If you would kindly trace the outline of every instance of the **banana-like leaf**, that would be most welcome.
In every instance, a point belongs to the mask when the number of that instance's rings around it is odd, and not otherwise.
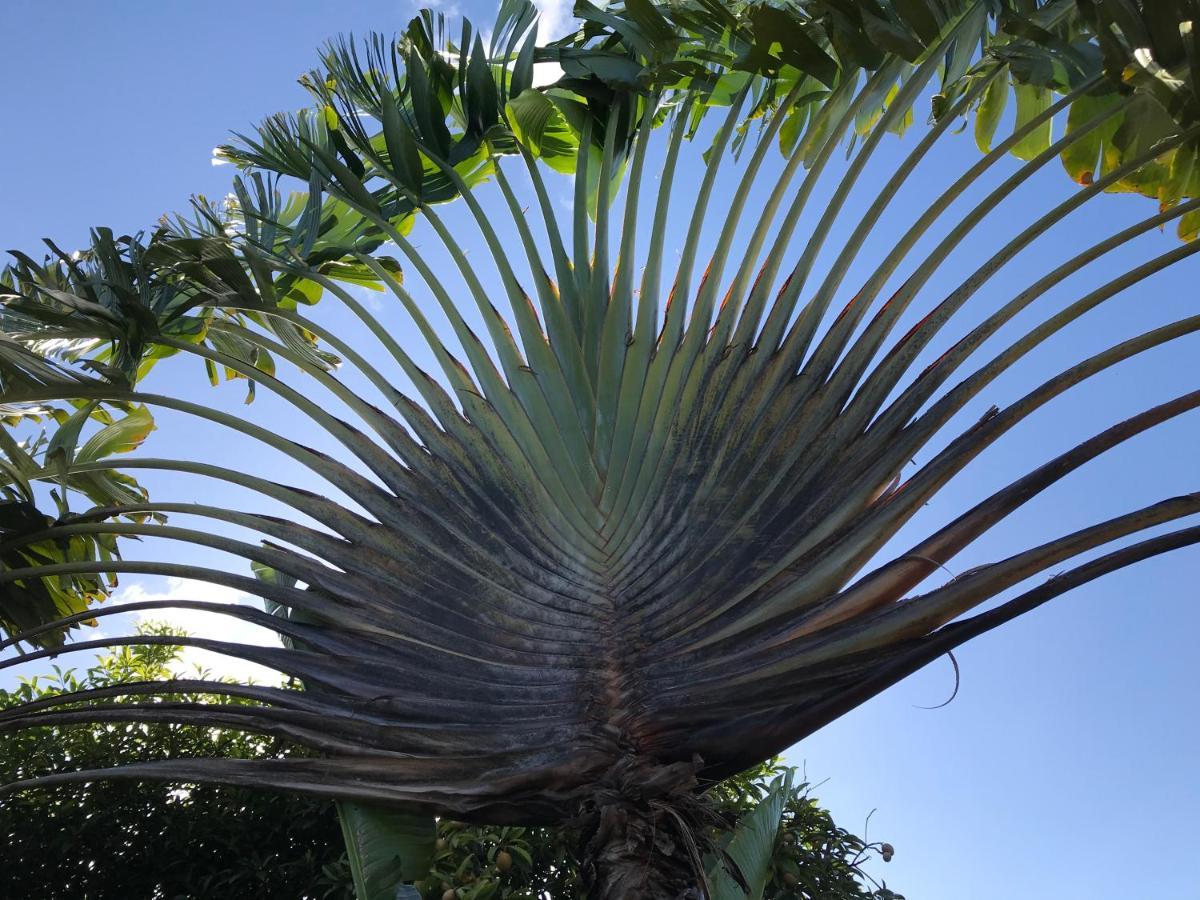
[[[730,861],[714,864],[709,871],[712,900],[762,900],[763,892],[770,876],[776,849],[776,843],[786,803],[792,792],[792,775],[790,771],[775,780],[764,797],[755,808],[740,818],[724,851]],[[738,883],[725,868],[730,862],[737,866],[745,887]]]
[[[15,427],[0,430],[0,565],[6,570],[41,565],[101,564],[119,559],[118,533],[92,534],[86,532],[57,538],[45,533],[76,519],[70,511],[70,498],[79,496],[96,506],[119,506],[144,502],[148,496],[135,479],[116,471],[80,471],[79,467],[102,454],[125,453],[136,448],[155,425],[146,407],[134,407],[118,418],[92,400],[70,412],[54,407],[39,408],[13,423],[18,426],[54,417],[62,423],[49,433],[26,429],[18,439]],[[0,627],[10,634],[34,628],[76,614],[107,598],[116,581],[97,572],[13,580],[0,587]],[[40,480],[56,484],[49,497],[57,507],[56,515],[45,514],[39,506],[46,501],[33,488]],[[32,642],[42,646],[60,646],[68,629],[64,627],[43,632]],[[101,426],[82,441],[82,432],[97,421]],[[143,522],[147,516],[135,513],[127,517],[130,522]]]
[[[350,801],[339,801],[336,807],[344,836],[358,900],[400,900],[412,891],[411,883],[425,876],[432,858],[436,831],[434,818],[428,811],[378,807]]]

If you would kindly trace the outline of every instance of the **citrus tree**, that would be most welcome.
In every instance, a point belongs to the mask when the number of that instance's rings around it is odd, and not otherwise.
[[[926,579],[1026,502],[1109,449],[1200,405],[1200,391],[1166,399],[1044,462],[898,553],[877,555],[958,472],[1031,414],[1096,374],[1200,329],[1200,315],[1129,335],[965,427],[961,418],[996,379],[1083,315],[1200,249],[1194,42],[1188,3],[919,0],[577,4],[582,27],[558,42],[538,44],[531,4],[506,0],[488,36],[424,13],[399,37],[333,42],[304,81],[314,106],[270,118],[216,153],[242,170],[226,203],[203,200],[145,236],[96,231],[87,251],[18,258],[5,273],[0,386],[11,419],[54,416],[60,423],[44,446],[10,438],[3,566],[7,644],[42,644],[24,660],[56,655],[68,628],[130,608],[202,608],[276,631],[283,647],[194,638],[183,642],[269,666],[293,679],[285,688],[174,678],[88,691],[5,711],[5,730],[73,722],[170,722],[274,735],[313,752],[287,759],[180,758],[50,774],[9,784],[9,792],[107,777],[252,785],[337,799],[362,894],[424,876],[435,814],[492,825],[578,824],[582,889],[595,898],[760,896],[766,831],[725,844],[710,833],[704,789],[777,753],[959,644],[1110,571],[1196,542],[1200,496],[1186,493],[1026,548],[926,589]],[[142,381],[167,356],[195,360],[289,406],[294,433]],[[965,122],[982,152],[885,238],[877,258],[858,258],[903,187]],[[1048,270],[1007,265],[1072,215],[1118,190],[1156,198],[1151,214],[1077,247],[1055,236]],[[263,596],[267,609],[176,599],[92,610],[118,572],[183,576]],[[98,434],[159,409],[208,433],[190,458],[96,455]],[[1021,208],[1021,230],[998,246],[969,240],[975,228],[1046,166],[1060,162],[1081,186],[1064,202]],[[1168,224],[1184,239],[1054,309],[1043,308],[1068,277]],[[851,218],[847,200],[886,141],[910,127],[923,129]],[[117,538],[188,545],[229,565],[117,557]],[[927,364],[927,354],[996,282],[1008,298]],[[129,474],[153,469],[196,479],[187,500],[147,496]],[[942,296],[929,289],[953,252],[976,254],[968,275]],[[361,287],[390,296],[416,340],[401,340]],[[138,635],[73,642],[75,650],[177,640]],[[369,337],[353,340],[323,317],[331,306]],[[1019,318],[1025,326],[997,352],[991,338]],[[200,502],[235,486],[249,505]],[[220,442],[237,439],[257,449],[231,461]],[[559,222],[563,178],[570,189],[570,220]],[[981,613],[980,605],[1019,585],[1018,594]],[[73,513],[66,498],[83,493],[94,506]]]

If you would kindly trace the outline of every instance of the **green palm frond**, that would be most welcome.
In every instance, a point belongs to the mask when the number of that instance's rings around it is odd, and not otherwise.
[[[173,721],[264,731],[325,751],[322,757],[282,760],[174,760],[106,769],[104,776],[253,784],[371,803],[403,803],[488,821],[558,821],[629,790],[637,772],[641,799],[673,796],[772,756],[962,642],[1109,571],[1199,541],[1200,494],[1183,494],[1024,550],[919,593],[927,578],[1032,498],[1115,446],[1200,405],[1200,391],[1168,399],[1050,459],[888,560],[877,555],[948,481],[1030,415],[1098,373],[1200,330],[1200,314],[1125,337],[959,432],[957,421],[997,378],[1086,313],[1200,250],[1184,242],[1049,312],[1038,301],[1074,273],[1170,222],[1192,236],[1200,199],[1192,174],[1198,126],[1187,99],[1191,76],[1163,80],[1181,48],[1164,38],[1147,57],[1096,18],[1108,5],[1053,3],[996,21],[984,3],[626,4],[579,7],[581,30],[546,48],[535,45],[531,7],[507,2],[489,45],[468,26],[451,40],[441,19],[423,15],[397,41],[334,42],[307,81],[315,109],[270,120],[221,154],[248,170],[229,210],[198,201],[196,212],[142,241],[99,232],[89,254],[40,266],[24,258],[4,275],[3,403],[107,402],[173,410],[292,460],[334,497],[203,460],[74,456],[65,469],[75,479],[147,468],[232,483],[290,510],[284,517],[207,504],[120,496],[74,518],[6,531],[0,553],[75,539],[157,538],[217,550],[250,563],[263,578],[192,565],[110,558],[4,562],[3,585],[126,572],[194,577],[265,597],[274,613],[193,601],[157,601],[86,611],[11,635],[6,645],[105,614],[172,605],[220,612],[277,631],[284,647],[168,638],[279,669],[304,690],[189,683],[188,691],[253,697],[256,706],[159,702],[177,683],[123,689],[134,701],[65,708],[45,700],[0,715],[3,730],[80,721]],[[246,417],[139,386],[148,362],[171,353],[195,357],[283,401],[320,441],[300,443]],[[852,294],[861,249],[939,142],[973,115],[983,154],[910,220]],[[1004,266],[1067,217],[1120,189],[1159,198],[1154,214],[1070,251],[1049,272],[1014,274]],[[972,230],[1018,189],[1059,159],[1083,185],[996,248],[971,243]],[[911,124],[934,91],[931,122],[820,266],[880,146]],[[396,299],[413,321],[440,376],[429,374],[353,289],[365,283]],[[1007,300],[922,370],[923,353],[1004,270]],[[317,298],[357,319],[376,345],[366,349],[318,321]],[[933,302],[930,287],[954,251],[976,253],[969,276]],[[559,172],[574,175],[572,218],[560,228],[551,191]],[[1022,313],[1034,321],[998,352],[990,339]],[[1053,568],[1058,574],[979,614],[979,606]],[[701,170],[699,190],[686,195],[674,179],[688,157]],[[4,790],[98,778],[98,772],[62,772]],[[272,176],[299,178],[308,192],[285,202]],[[536,88],[533,66],[553,60],[564,76]],[[670,260],[665,243],[683,205],[680,257]],[[156,640],[146,635],[75,643],[77,649]],[[73,348],[51,360],[29,352],[50,340]],[[1112,69],[1121,52],[1155,82]],[[454,200],[468,225],[442,218],[437,206]],[[1009,129],[998,110],[1012,90],[1017,111]],[[381,405],[358,394],[358,377],[377,388]],[[197,528],[140,517],[195,517]]]
[[[0,431],[0,560],[0,571],[21,570],[48,565],[106,565],[120,558],[121,525],[100,534],[86,527],[78,533],[45,534],[78,520],[70,509],[70,498],[77,495],[93,505],[111,508],[110,516],[131,527],[161,515],[138,513],[135,508],[149,497],[135,478],[111,468],[89,472],[87,463],[136,449],[156,426],[147,408],[120,403],[112,412],[91,401],[74,410],[47,405],[7,404],[5,425]],[[65,572],[57,577],[6,578],[0,589],[0,625],[9,635],[34,630],[33,645],[60,648],[70,624],[91,620],[90,606],[108,599],[117,579],[102,568],[91,572]],[[40,365],[39,373],[62,377],[64,371],[18,345],[6,357],[5,369],[19,373],[23,355]],[[49,434],[36,428],[36,423],[54,418],[59,426]],[[85,441],[80,434],[88,422],[99,425]],[[40,483],[53,483],[46,497],[34,487]],[[56,515],[43,513],[46,500],[54,504]],[[45,628],[66,617],[74,621]],[[67,382],[82,387],[87,382],[72,379]],[[14,380],[7,383],[6,397],[14,387]],[[47,383],[44,377],[36,383],[39,388]]]

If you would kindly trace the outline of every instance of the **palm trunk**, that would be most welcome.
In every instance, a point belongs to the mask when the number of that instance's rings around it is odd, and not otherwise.
[[[690,765],[650,766],[630,758],[614,768],[583,813],[582,869],[588,900],[704,900],[701,838],[696,826],[700,804],[695,795],[694,767]]]

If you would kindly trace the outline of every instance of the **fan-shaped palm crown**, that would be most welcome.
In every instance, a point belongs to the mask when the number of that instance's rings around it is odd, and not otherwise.
[[[1186,241],[1054,311],[997,354],[980,358],[983,342],[1077,270],[1170,221],[1188,238],[1197,228],[1192,80],[1177,67],[1191,36],[1115,27],[1085,4],[1056,3],[995,25],[989,4],[655,4],[579,5],[583,28],[554,45],[537,45],[530,5],[506,2],[488,42],[469,29],[448,40],[442,20],[424,14],[397,40],[334,43],[306,80],[316,109],[271,119],[219,155],[250,171],[224,208],[205,202],[145,240],[98,231],[88,253],[38,264],[23,256],[6,274],[1,380],[13,414],[68,399],[81,404],[42,458],[14,462],[3,545],[4,625],[53,654],[65,626],[154,601],[88,612],[50,594],[77,579],[102,592],[101,573],[181,574],[264,596],[269,610],[174,600],[274,629],[286,646],[260,647],[194,638],[185,642],[273,667],[297,679],[295,690],[189,679],[120,687],[141,702],[108,703],[117,690],[44,700],[4,714],[4,728],[84,721],[174,721],[247,729],[281,736],[321,752],[308,759],[193,759],[128,765],[105,776],[245,783],[374,802],[401,802],[484,821],[552,821],[588,812],[609,896],[637,895],[613,868],[649,840],[636,823],[662,819],[705,779],[719,778],[778,752],[954,646],[1101,574],[1198,539],[1195,526],[1120,545],[1071,568],[1070,559],[1200,510],[1200,495],[1178,496],[961,574],[942,587],[913,594],[928,576],[1021,504],[1113,445],[1200,404],[1200,392],[1166,401],[1051,459],[891,559],[863,568],[951,477],[1029,414],[1098,371],[1200,328],[1200,315],[1134,336],[1067,369],[1006,408],[990,410],[906,475],[901,471],[1006,369],[1086,312],[1200,247]],[[919,372],[920,354],[1008,261],[1094,197],[1119,188],[1158,196],[1161,211],[1060,259]],[[234,414],[136,386],[155,359],[190,355],[279,397],[342,449],[329,455]],[[146,407],[170,409],[253,440],[307,469],[336,499],[204,459],[109,458],[146,436]],[[847,301],[841,289],[859,250],[899,190],[943,137],[971,113],[983,155],[914,216]],[[1083,186],[984,257],[955,290],[932,299],[926,285],[976,224],[1043,167],[1060,157]],[[151,501],[123,471],[164,470],[238,485],[294,512],[283,517],[193,502]],[[934,118],[831,252],[828,240],[869,160],[934,89]],[[114,557],[116,535],[177,540],[249,559],[258,575]],[[352,289],[362,283],[387,290],[409,315],[441,373],[432,376]],[[40,516],[30,482],[62,479],[100,504],[80,515]],[[378,341],[368,352],[301,311],[324,293],[342,304]],[[114,405],[134,419],[124,433],[75,449],[85,423]],[[681,195],[675,182],[697,134],[708,140],[696,194]],[[1007,588],[1067,563],[1057,576],[982,614],[962,616]],[[434,205],[451,199],[470,215],[484,262]],[[574,175],[573,217],[560,229],[553,171]],[[953,202],[982,183],[996,184],[946,229]],[[275,176],[303,179],[308,192],[282,202]],[[1012,132],[996,140],[1009,91],[1017,97]],[[97,778],[97,772],[68,772],[13,787]],[[378,406],[339,374],[339,366],[378,390]],[[422,242],[437,242],[456,271],[442,271]],[[667,245],[682,221],[681,253],[668,269]],[[553,61],[562,76],[538,87],[534,74]],[[844,167],[834,158],[851,134],[859,145]],[[75,643],[80,648],[155,639],[143,636]],[[172,702],[180,692],[205,693],[213,703]],[[904,334],[896,326],[915,308],[925,315]],[[1066,134],[1053,136],[1052,120],[1069,109]],[[314,399],[312,382],[343,408]]]

